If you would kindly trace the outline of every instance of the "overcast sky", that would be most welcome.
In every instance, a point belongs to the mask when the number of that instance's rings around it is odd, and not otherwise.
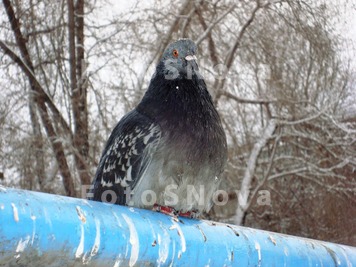
[[[339,23],[336,23],[336,27],[345,38],[343,54],[344,53],[352,60],[354,72],[356,72],[356,0],[343,0],[339,1],[330,1],[335,2],[334,4],[339,6],[341,10],[341,14],[340,18]]]

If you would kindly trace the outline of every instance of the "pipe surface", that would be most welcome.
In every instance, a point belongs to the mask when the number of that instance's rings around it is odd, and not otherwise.
[[[356,248],[337,244],[220,223],[182,218],[177,219],[157,212],[49,194],[0,187],[0,266],[162,266],[289,266],[343,266],[347,267],[356,266]]]

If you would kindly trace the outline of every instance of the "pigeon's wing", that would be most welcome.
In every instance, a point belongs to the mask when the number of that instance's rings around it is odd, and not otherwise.
[[[137,111],[133,110],[121,119],[113,131],[107,143],[101,158],[91,190],[90,190],[87,198],[98,201],[114,203],[122,205],[126,204],[127,200],[126,196],[135,186],[150,163],[153,153],[155,152],[160,140],[161,132],[159,125]]]

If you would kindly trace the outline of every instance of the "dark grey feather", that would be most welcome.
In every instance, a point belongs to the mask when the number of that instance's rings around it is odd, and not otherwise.
[[[111,190],[115,192],[116,204],[126,204],[127,201],[125,191],[128,187],[132,190],[147,167],[152,158],[153,153],[156,149],[160,139],[160,127],[150,119],[134,110],[124,116],[114,129],[108,140],[100,161],[95,177],[93,188],[90,193],[89,199],[101,201],[107,201],[111,202],[111,199],[102,199],[102,193],[106,190]]]

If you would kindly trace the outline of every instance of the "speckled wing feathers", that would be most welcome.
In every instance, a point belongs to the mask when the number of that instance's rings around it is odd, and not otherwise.
[[[109,139],[101,159],[96,175],[95,190],[99,187],[104,187],[108,188],[119,185],[120,187],[125,188],[129,187],[133,189],[145,170],[152,158],[152,156],[159,142],[161,134],[160,128],[156,123],[152,122],[147,118],[135,111],[135,113],[119,122]],[[94,196],[95,201],[97,197]]]

